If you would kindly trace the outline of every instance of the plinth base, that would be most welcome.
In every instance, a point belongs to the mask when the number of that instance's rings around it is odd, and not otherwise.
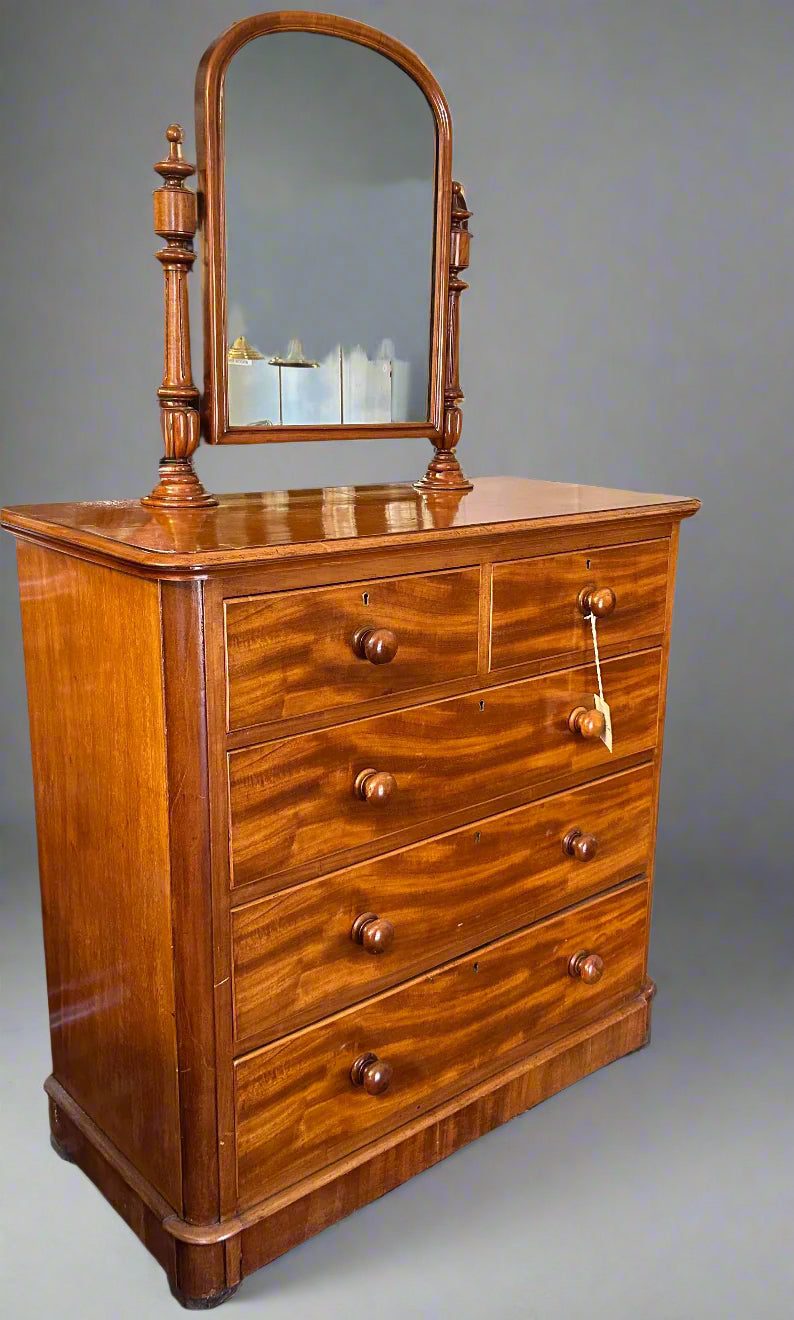
[[[214,1224],[192,1225],[181,1219],[52,1076],[44,1085],[49,1096],[51,1129],[58,1153],[73,1161],[94,1183],[166,1270],[172,1293],[185,1309],[211,1309],[232,1296],[241,1278],[471,1142],[585,1076],[648,1043],[653,982],[647,981],[639,992],[598,1019],[535,1052],[330,1166],[241,1213]]]

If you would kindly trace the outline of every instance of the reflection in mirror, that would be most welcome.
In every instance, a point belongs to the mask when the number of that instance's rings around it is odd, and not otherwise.
[[[421,88],[404,71],[376,51],[341,38],[306,32],[279,32],[253,39],[235,55],[226,73],[224,101],[227,276],[227,371],[230,426],[426,422],[428,414],[434,213],[435,122]]]

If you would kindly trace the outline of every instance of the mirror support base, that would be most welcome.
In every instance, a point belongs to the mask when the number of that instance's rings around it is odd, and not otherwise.
[[[158,483],[149,495],[141,499],[141,503],[146,507],[172,509],[190,509],[217,506],[218,498],[206,491],[194,469],[190,458],[165,458],[160,461]]]
[[[423,478],[414,483],[416,489],[424,491],[467,491],[473,489],[473,483],[464,473],[454,451],[437,448]]]

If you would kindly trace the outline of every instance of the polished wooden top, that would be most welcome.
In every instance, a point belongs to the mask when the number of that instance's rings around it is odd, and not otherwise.
[[[329,488],[222,495],[216,507],[174,511],[144,507],[139,500],[18,506],[2,510],[2,525],[14,533],[167,572],[182,571],[325,553],[331,541],[335,549],[362,548],[376,544],[415,544],[428,538],[457,540],[494,531],[525,530],[549,524],[559,528],[626,518],[646,518],[668,514],[678,518],[693,515],[701,505],[695,499],[510,477],[478,478],[468,493],[419,492],[410,484]]]

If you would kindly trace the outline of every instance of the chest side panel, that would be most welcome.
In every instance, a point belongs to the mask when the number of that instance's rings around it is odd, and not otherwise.
[[[19,548],[19,571],[35,794],[54,1076],[171,1205],[181,1209],[181,1187],[170,897],[165,743],[158,585],[23,543]]]

